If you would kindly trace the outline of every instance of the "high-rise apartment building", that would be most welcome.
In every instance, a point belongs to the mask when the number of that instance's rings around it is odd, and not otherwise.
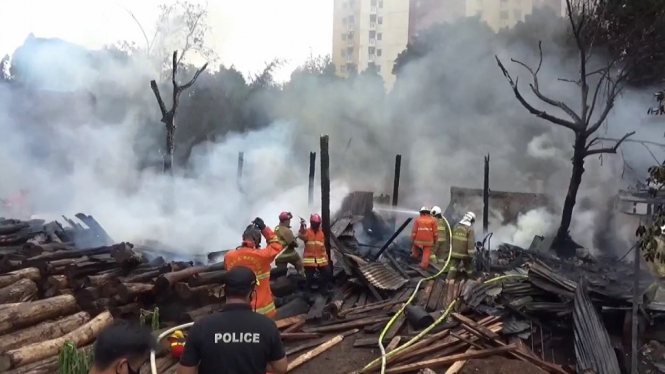
[[[375,67],[383,79],[385,85],[388,90],[394,85],[395,77],[392,73],[392,68],[397,55],[405,49],[408,41],[409,13],[409,0],[334,0],[333,43],[332,59],[339,76],[347,77],[351,71],[362,72],[371,65]]]
[[[550,7],[565,15],[565,0],[334,0],[333,45],[332,59],[338,76],[347,77],[351,71],[361,72],[373,64],[381,75],[388,90],[393,86],[396,77],[392,73],[392,68],[397,55],[405,49],[408,42],[418,37],[419,32],[439,23],[452,22],[460,18],[477,16],[495,30],[513,26],[530,14],[535,7]]]

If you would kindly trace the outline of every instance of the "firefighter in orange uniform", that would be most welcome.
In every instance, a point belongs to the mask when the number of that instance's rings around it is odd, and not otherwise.
[[[227,253],[224,259],[224,266],[227,271],[236,266],[244,266],[253,270],[257,278],[256,292],[252,299],[252,304],[256,312],[272,318],[276,313],[276,309],[270,287],[270,276],[271,264],[284,248],[279,241],[274,241],[275,233],[268,227],[267,227],[262,219],[257,217],[250,226],[248,226],[243,234],[243,240],[242,245],[235,250]],[[261,244],[261,234],[265,237],[268,242],[267,247],[263,249],[259,248]]]
[[[328,257],[325,246],[325,237],[321,225],[322,220],[320,215],[313,213],[310,217],[310,228],[306,228],[306,222],[302,218],[299,233],[299,238],[305,242],[305,246],[303,256],[303,265],[305,269],[306,285],[305,285],[307,294],[311,292],[311,286],[317,269],[320,275],[320,292],[324,295],[328,295],[330,290],[328,289],[332,273]]]
[[[413,242],[411,257],[417,260],[419,255],[421,257],[420,266],[424,269],[428,268],[431,252],[434,245],[438,239],[438,233],[437,222],[430,214],[430,209],[426,207],[422,207],[420,210],[420,215],[414,222],[411,235],[411,239]]]

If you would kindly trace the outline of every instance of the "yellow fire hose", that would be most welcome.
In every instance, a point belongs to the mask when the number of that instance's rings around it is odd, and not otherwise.
[[[423,282],[438,278],[441,274],[445,273],[447,269],[452,256],[452,232],[449,223],[444,216],[444,221],[448,229],[449,245],[448,257],[445,264],[439,272],[433,276],[421,279],[417,284],[415,290],[406,302],[402,306],[399,310],[389,321],[382,331],[379,337],[378,343],[381,353],[381,357],[371,362],[362,369],[361,373],[367,372],[381,360],[381,374],[385,374],[386,367],[388,358],[406,349],[414,344],[438,325],[447,319],[454,307],[457,303],[457,299],[452,302],[446,309],[444,313],[428,327],[405,344],[387,353],[383,344],[383,340],[387,332],[399,316],[404,313],[406,306],[410,304],[415,297],[420,287]],[[483,282],[483,284],[494,282],[509,278],[523,278],[523,275],[505,275],[496,277]]]

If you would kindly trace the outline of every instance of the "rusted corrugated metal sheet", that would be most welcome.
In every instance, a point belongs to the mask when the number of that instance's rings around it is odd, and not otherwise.
[[[410,280],[404,278],[390,267],[386,264],[379,262],[371,262],[373,263],[358,264],[358,268],[365,279],[375,287],[384,290],[396,290],[400,288]]]
[[[621,372],[617,358],[610,341],[609,335],[587,292],[586,282],[582,281],[578,286],[574,294],[574,309],[573,313],[574,325],[574,341],[578,372],[583,372],[590,369],[599,374],[620,374]]]

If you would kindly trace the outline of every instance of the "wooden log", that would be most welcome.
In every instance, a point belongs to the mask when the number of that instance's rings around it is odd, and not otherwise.
[[[0,341],[0,352],[3,352],[31,344],[60,337],[72,331],[86,323],[90,320],[90,315],[85,312],[80,312],[75,314],[52,321],[45,322],[16,332],[4,335]]]
[[[59,357],[60,356],[56,355],[27,365],[25,365],[9,371],[3,374],[52,374],[58,372],[59,364]]]
[[[216,286],[212,285],[206,285],[194,287],[191,286],[187,283],[183,282],[179,282],[174,285],[175,291],[179,298],[186,300],[191,299],[197,297],[207,296],[210,290]]]
[[[171,355],[172,354],[168,354],[163,357],[157,358],[155,363],[156,365],[157,373],[163,373],[172,366],[177,366],[178,359]],[[142,366],[139,372],[141,374],[151,374],[150,362],[148,362]]]
[[[508,345],[500,347],[492,348],[481,350],[473,350],[475,351],[460,354],[456,354],[448,356],[422,361],[416,363],[393,367],[386,369],[386,374],[394,374],[411,372],[426,368],[432,368],[451,364],[457,361],[463,361],[477,358],[481,358],[510,352],[515,350],[517,346],[511,345]]]
[[[446,371],[444,374],[458,374],[466,364],[468,360],[460,360],[462,361],[457,361],[452,364]],[[471,352],[475,350],[472,346],[465,352],[467,353]]]
[[[161,267],[157,269],[139,273],[131,275],[131,274],[125,277],[119,279],[124,283],[139,283],[148,282],[155,278],[164,273],[167,267]]]
[[[306,315],[303,314],[295,316],[286,318],[275,321],[275,323],[278,328],[282,328],[290,326],[301,321],[305,320],[306,316]]]
[[[38,268],[34,267],[30,267],[14,271],[4,275],[0,275],[0,289],[11,285],[17,282],[22,279],[28,279],[34,282],[38,282],[41,278],[41,274]]]
[[[167,273],[160,275],[155,281],[155,292],[158,294],[169,291],[175,283],[180,282],[186,280],[190,277],[198,273],[206,271],[210,267],[202,266],[197,266],[188,268],[178,271]]]
[[[312,321],[321,319],[323,315],[323,311],[326,305],[327,297],[318,294],[315,299],[314,303],[309,311],[306,318],[308,321]]]
[[[189,286],[193,287],[212,284],[220,284],[223,282],[226,271],[224,270],[217,270],[217,271],[201,273],[193,275],[188,281]]]
[[[320,338],[322,335],[318,333],[289,333],[281,332],[280,336],[282,340],[296,340],[311,339]]]
[[[63,250],[76,250],[76,248],[68,244],[64,243],[35,243],[30,240],[25,244],[24,244],[20,252],[30,258],[34,257],[39,256],[45,253],[50,253]]]
[[[371,325],[376,323],[388,321],[391,317],[382,316],[378,317],[362,319],[343,323],[324,326],[304,329],[303,331],[308,332],[318,332],[316,333],[331,332],[338,331],[347,329],[352,328],[362,327],[367,325]]]
[[[69,287],[67,279],[64,275],[52,275],[54,276],[49,276],[47,279],[47,284],[51,287],[58,289],[64,289]]]
[[[298,357],[294,360],[288,363],[287,372],[289,372],[308,361],[324,352],[342,341],[345,335],[338,335],[336,336],[310,351]]]
[[[139,315],[140,313],[140,305],[136,303],[133,303],[125,305],[117,306],[112,306],[109,310],[114,317],[118,317],[125,316],[130,314]]]
[[[121,283],[118,289],[119,293],[120,301],[124,303],[128,303],[133,301],[139,296],[143,294],[152,293],[155,286],[151,284],[139,283]]]
[[[85,287],[99,287],[103,286],[108,282],[113,281],[118,278],[119,274],[121,273],[121,269],[114,269],[110,272],[107,272],[103,274],[97,275],[89,275],[84,277],[83,283]]]
[[[290,333],[295,332],[301,329],[305,325],[307,321],[304,319],[301,320],[290,326],[283,331],[285,333]]]
[[[61,337],[25,346],[21,348],[8,351],[0,355],[0,372],[41,360],[57,354],[65,343],[66,341],[70,341],[78,347],[83,346],[92,342],[100,331],[114,320],[112,316],[109,312],[104,312],[77,329]]]
[[[130,249],[134,246],[130,243],[125,243],[121,243],[110,246],[105,246],[87,249],[61,251],[50,253],[46,253],[29,259],[27,263],[32,264],[42,261],[51,261],[67,259],[77,259],[86,256],[93,256],[106,254],[110,254],[112,249],[117,248],[119,249],[126,248]]]
[[[304,343],[294,347],[286,349],[286,353],[287,357],[302,351],[322,344],[326,342],[330,338],[324,337],[319,339],[308,341]],[[360,331],[358,329],[354,329],[338,334],[346,337],[355,334]]]
[[[13,284],[9,286],[0,289],[0,304],[8,303],[23,302],[29,301],[34,299],[38,291],[37,285],[31,279],[24,278]]]
[[[10,331],[17,330],[23,327],[30,326],[42,321],[73,313],[77,310],[77,306],[76,299],[70,295],[64,295],[33,302],[23,303],[13,306],[3,308],[0,314],[0,335]]]

